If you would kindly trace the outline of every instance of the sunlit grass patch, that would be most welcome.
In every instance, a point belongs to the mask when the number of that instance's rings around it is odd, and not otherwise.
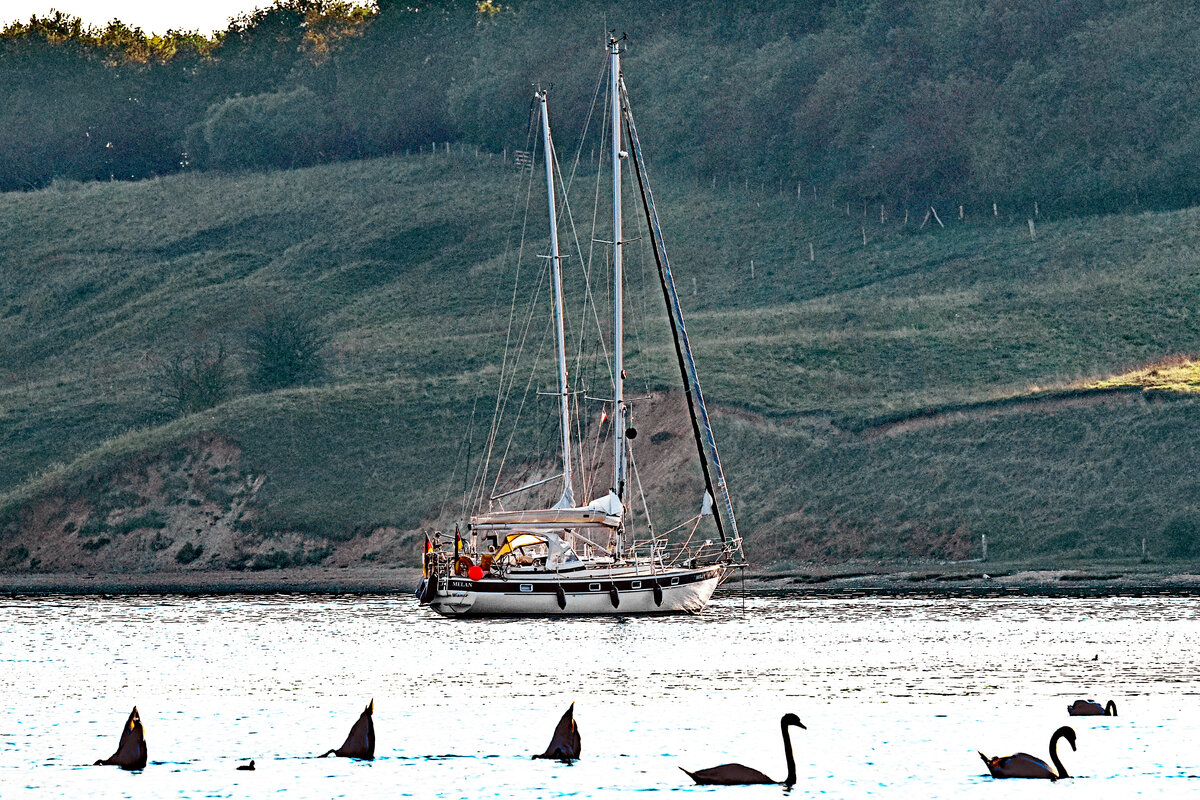
[[[1184,355],[1179,355],[1168,358],[1145,367],[1109,377],[1088,384],[1083,388],[1110,388],[1130,386],[1136,386],[1163,391],[1190,393],[1200,393],[1200,362]]]

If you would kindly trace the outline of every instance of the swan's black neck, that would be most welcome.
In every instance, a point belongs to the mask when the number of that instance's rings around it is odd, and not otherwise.
[[[782,784],[791,788],[796,782],[797,778],[796,764],[794,758],[788,723],[784,720],[781,724],[787,770],[787,776]]]
[[[1050,742],[1049,750],[1051,760],[1054,765],[1058,778],[1071,778],[1058,756],[1057,751],[1057,746],[1059,741],[1064,735],[1064,729],[1059,729],[1054,733]]]
[[[1105,707],[1105,714],[1113,717],[1117,716],[1117,709],[1114,701],[1109,700]]]

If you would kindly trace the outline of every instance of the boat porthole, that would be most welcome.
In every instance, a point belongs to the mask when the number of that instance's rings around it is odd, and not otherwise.
[[[533,588],[532,584],[519,584],[519,592],[532,592]]]
[[[670,584],[671,586],[675,586],[679,584],[680,580],[678,577],[673,577],[671,580]]]
[[[598,583],[589,583],[589,591],[593,592],[597,592],[601,590],[601,585]]]
[[[631,582],[631,586],[630,588],[635,590],[642,588],[642,583],[639,579]]]

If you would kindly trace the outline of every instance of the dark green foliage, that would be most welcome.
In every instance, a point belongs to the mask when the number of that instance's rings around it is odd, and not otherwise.
[[[9,567],[18,566],[24,563],[29,557],[29,550],[24,546],[16,546],[10,548],[5,552],[3,560],[0,563],[0,567]]]
[[[93,537],[108,531],[109,527],[101,516],[92,516],[87,519],[83,525],[79,528],[78,535],[82,538],[86,538]]]
[[[326,0],[277,0],[210,38],[183,33],[152,39],[115,21],[106,30],[89,30],[63,14],[9,26],[0,33],[0,85],[13,88],[0,106],[0,189],[44,186],[54,179],[143,178],[187,168],[287,167],[422,149],[444,142],[470,143],[494,152],[528,147],[529,85],[552,85],[562,152],[573,147],[593,97],[603,54],[598,20],[608,20],[629,34],[625,71],[646,131],[657,131],[656,161],[698,179],[818,191],[821,197],[924,208],[929,202],[1108,210],[1147,204],[1181,207],[1200,198],[1200,102],[1194,89],[1200,76],[1200,9],[1180,4],[1118,0],[975,2],[759,2],[734,6],[715,0],[624,0],[574,3],[534,0],[504,4],[497,14],[481,10],[473,0],[378,3],[375,11]]]
[[[328,338],[308,314],[295,310],[273,310],[266,311],[248,330],[246,348],[252,386],[259,391],[268,391],[298,385],[318,382],[324,375],[324,363],[322,352]]]
[[[319,564],[331,554],[331,549],[327,547],[310,550],[298,549],[293,553],[288,553],[284,551],[274,551],[256,556],[249,564],[250,569],[256,571],[275,569],[295,568]]]
[[[152,510],[144,514],[128,518],[109,526],[109,530],[115,534],[124,534],[135,530],[147,528],[157,530],[163,530],[167,525],[165,516],[160,511]]]
[[[308,550],[301,548],[292,553],[281,551],[273,551],[269,553],[257,555],[249,564],[249,569],[256,571],[275,569],[295,568],[320,564],[331,552],[331,548],[323,548]]]
[[[239,95],[213,105],[192,135],[187,149],[197,161],[210,167],[227,169],[306,166],[318,162],[324,153],[332,153],[334,129],[316,95],[307,87],[301,86],[290,90],[246,96]]]
[[[231,386],[231,379],[224,344],[220,342],[211,346],[194,346],[168,357],[160,366],[155,377],[158,393],[174,409],[185,414],[197,412],[219,404],[228,396]]]
[[[1164,528],[1162,534],[1166,544],[1166,552],[1168,556],[1178,558],[1189,558],[1200,555],[1200,518],[1195,515],[1180,515],[1171,518]]]
[[[95,552],[101,549],[111,543],[111,539],[108,537],[101,537],[100,539],[88,540],[82,543],[82,547],[89,552]]]
[[[188,542],[180,548],[175,557],[177,562],[184,565],[192,563],[200,557],[204,551],[204,545],[198,545]]]

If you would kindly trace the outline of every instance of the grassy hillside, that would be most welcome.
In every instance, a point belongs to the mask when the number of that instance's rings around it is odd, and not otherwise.
[[[1133,555],[1147,535],[1160,555],[1172,546],[1163,529],[1185,530],[1200,508],[1192,481],[1197,402],[1168,388],[1154,397],[1014,413],[959,415],[936,425],[879,430],[879,423],[1026,394],[1039,387],[1081,385],[1170,355],[1199,352],[1200,210],[1059,219],[1038,216],[1032,239],[1024,212],[939,208],[945,227],[920,224],[925,209],[880,220],[879,209],[835,207],[777,188],[658,182],[657,190],[689,325],[752,558],[760,561],[885,556],[971,557],[983,532],[993,553],[1060,558]],[[208,431],[240,445],[247,474],[265,475],[250,525],[263,535],[287,530],[340,540],[384,524],[406,531],[451,521],[461,506],[468,449],[478,458],[503,353],[528,177],[498,160],[458,153],[380,159],[265,174],[186,174],[135,183],[66,184],[0,196],[0,502],[6,522],[0,552],[18,547],[32,502],[51,494],[86,496],[113,464]],[[245,335],[266,309],[306,309],[328,335],[326,381],[309,387],[254,394],[243,378]],[[182,417],[159,397],[157,374],[171,354],[220,341],[232,352],[231,396],[216,408]],[[676,380],[662,323],[631,323],[630,390],[656,396]],[[553,461],[549,399],[530,396],[518,452],[532,453],[529,471]],[[518,306],[533,295],[546,246],[535,182]],[[629,259],[631,311],[660,304],[637,246]],[[592,175],[581,175],[571,191],[584,248],[591,236]],[[568,312],[574,330],[596,324],[577,302]],[[600,371],[575,377],[603,396]],[[578,259],[571,260],[568,289],[579,289]],[[543,362],[534,384],[549,385]]]

